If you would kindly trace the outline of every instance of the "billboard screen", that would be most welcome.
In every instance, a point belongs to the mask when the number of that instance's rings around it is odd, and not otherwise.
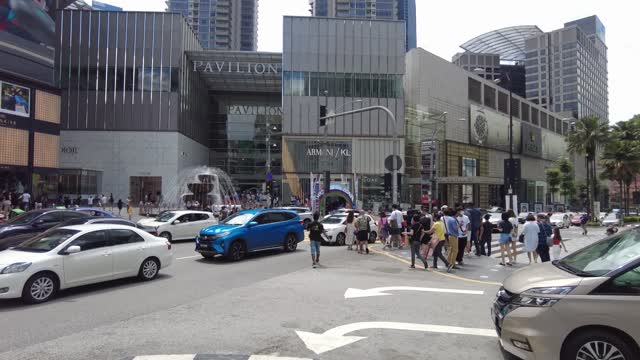
[[[493,110],[472,104],[470,107],[470,143],[476,145],[504,151],[509,151],[509,117]],[[513,125],[513,153],[519,153],[521,148],[521,126],[520,121],[514,120]]]
[[[55,4],[55,0],[0,0],[0,31],[9,33],[33,42],[50,46],[54,46],[55,42],[55,23],[49,14],[54,10]]]
[[[527,155],[532,157],[536,157],[540,158],[543,156],[542,137],[542,133],[541,128],[527,123],[521,123],[522,129],[522,154]]]
[[[30,115],[31,94],[29,88],[17,85],[2,81],[4,82],[0,82],[0,91],[1,95],[0,100],[0,112],[3,113],[25,117],[29,117]]]

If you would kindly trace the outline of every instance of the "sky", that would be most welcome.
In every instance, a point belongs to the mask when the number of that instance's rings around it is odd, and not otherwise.
[[[640,4],[632,0],[533,0],[517,2],[513,0],[493,0],[489,2],[482,2],[467,0],[448,1],[430,0],[416,0],[417,10],[418,46],[449,61],[455,53],[461,51],[459,45],[476,36],[495,29],[517,25],[536,25],[544,31],[552,31],[563,27],[565,22],[596,14],[606,27],[606,42],[608,47],[609,93],[610,123],[631,119],[636,114],[640,114],[640,93],[637,88],[640,83],[640,46],[637,14],[640,13]],[[259,36],[258,45],[259,51],[269,51],[278,52],[282,51],[282,16],[286,15],[309,16],[308,0],[259,0]],[[165,11],[165,0],[102,0],[103,2],[122,7],[127,10]]]

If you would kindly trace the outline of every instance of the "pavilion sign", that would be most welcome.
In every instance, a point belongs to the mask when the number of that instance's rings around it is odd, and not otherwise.
[[[281,64],[263,63],[240,62],[228,61],[215,61],[211,62],[199,61],[193,61],[193,71],[199,71],[205,73],[240,73],[264,75],[269,74],[278,75],[280,72]]]

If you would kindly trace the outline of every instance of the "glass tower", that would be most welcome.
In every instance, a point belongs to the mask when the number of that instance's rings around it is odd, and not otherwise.
[[[406,33],[405,46],[407,51],[417,47],[416,22],[416,4],[415,0],[310,0],[311,10],[312,16],[327,17],[350,18],[385,19],[386,20],[401,20],[406,22]]]
[[[255,51],[257,47],[257,32],[258,0],[167,0],[167,11],[181,13],[197,35],[204,49],[217,49],[232,50]]]

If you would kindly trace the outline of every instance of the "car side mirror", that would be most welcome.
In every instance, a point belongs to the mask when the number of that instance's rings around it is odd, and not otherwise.
[[[181,221],[180,220],[176,220],[171,224],[176,225],[177,225],[181,223]]]
[[[258,222],[254,221],[252,221],[248,223],[248,227],[253,227],[258,225]]]
[[[81,247],[76,245],[75,245],[68,247],[66,250],[66,254],[70,255],[71,254],[79,253],[81,251]]]

